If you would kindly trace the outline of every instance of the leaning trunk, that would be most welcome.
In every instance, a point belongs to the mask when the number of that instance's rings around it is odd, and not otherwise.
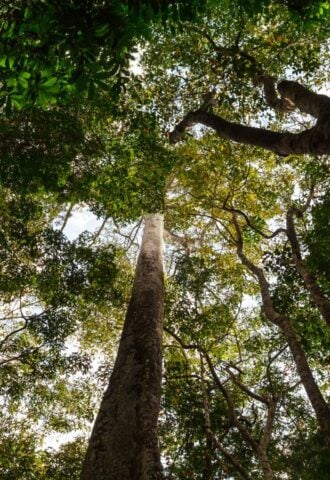
[[[289,320],[286,316],[282,316],[279,325],[288,342],[292,355],[296,365],[299,376],[314,410],[326,443],[327,447],[330,448],[330,409],[319,388],[315,380],[312,372],[310,368],[304,351],[296,334],[293,329]]]
[[[142,245],[137,264],[133,289],[120,342],[118,354],[108,387],[104,395],[89,443],[82,474],[82,480],[158,480],[163,479],[157,436],[157,424],[160,401],[161,375],[161,351],[164,295],[162,249],[163,218],[161,214],[146,216]]]
[[[268,458],[267,452],[259,446],[255,452],[258,458],[263,472],[264,478],[266,480],[273,480],[274,478],[273,472]]]
[[[257,277],[260,288],[264,312],[269,321],[278,326],[282,331],[288,343],[302,383],[314,410],[322,432],[324,437],[325,444],[330,448],[330,409],[321,392],[315,380],[312,372],[310,368],[304,351],[288,317],[279,313],[275,308],[270,294],[269,285],[267,281],[262,268],[258,267],[246,257],[243,251],[243,241],[240,228],[234,213],[233,220],[238,238],[237,243],[237,253],[243,264]]]
[[[286,222],[286,230],[292,251],[292,255],[296,269],[302,278],[314,302],[320,313],[330,327],[330,302],[329,300],[319,286],[316,277],[309,270],[305,262],[302,257],[297,235],[293,216],[296,210],[292,206],[287,213]]]

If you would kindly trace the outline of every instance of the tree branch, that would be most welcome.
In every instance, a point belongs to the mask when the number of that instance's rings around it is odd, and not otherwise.
[[[67,224],[72,212],[75,205],[74,203],[71,203],[64,217],[62,225],[59,231],[60,231],[62,234]]]
[[[225,202],[222,208],[223,210],[236,213],[242,216],[245,220],[248,226],[253,230],[264,238],[269,239],[271,239],[281,233],[286,233],[286,230],[283,228],[279,228],[270,234],[266,234],[252,224],[248,216],[242,211],[233,207],[226,207],[226,206]]]
[[[279,326],[280,326],[283,320],[283,316],[278,313],[274,308],[272,300],[270,294],[269,285],[265,277],[263,270],[251,262],[246,256],[243,251],[243,240],[240,228],[237,221],[236,215],[234,212],[233,217],[233,222],[237,235],[237,253],[243,265],[244,265],[257,277],[261,293],[263,304],[264,309],[267,317],[274,323]]]
[[[200,357],[201,374],[200,378],[203,396],[204,424],[206,433],[214,447],[220,451],[227,459],[237,470],[242,477],[246,480],[250,480],[249,476],[242,465],[220,442],[214,433],[211,426],[210,412],[209,405],[209,401],[205,385],[204,370],[203,356],[201,354]]]
[[[320,120],[325,116],[328,116],[330,111],[330,99],[327,95],[316,94],[297,82],[284,80],[277,85],[278,90],[283,98],[285,98],[291,102],[303,113],[309,114]]]
[[[267,104],[271,107],[282,112],[289,112],[294,110],[295,106],[292,101],[284,97],[278,97],[275,87],[275,81],[276,79],[270,76],[261,74],[254,77],[254,82],[256,85],[263,84],[264,89],[264,93],[266,100]]]
[[[15,330],[14,330],[4,337],[2,341],[0,343],[0,349],[2,349],[5,344],[11,337],[20,332],[26,329],[27,327],[28,322],[27,319],[24,319],[24,323],[23,326]]]
[[[110,217],[105,217],[102,223],[99,228],[94,234],[91,243],[90,241],[90,246],[95,244],[97,240],[100,236],[109,218]]]
[[[212,113],[199,109],[195,111],[190,111],[175,127],[169,134],[169,143],[175,144],[183,139],[185,131],[197,124],[212,128],[219,136],[239,143],[256,146],[273,152],[283,156],[291,154],[326,154],[330,153],[330,121],[329,116],[330,106],[330,99],[323,95],[318,95],[308,91],[305,87],[300,86],[304,92],[309,92],[310,96],[307,95],[309,101],[305,104],[299,93],[296,94],[291,82],[281,82],[279,86],[285,98],[294,99],[296,105],[303,111],[308,110],[307,105],[312,105],[309,110],[317,113],[318,121],[315,126],[300,133],[281,132],[276,132],[260,128],[251,127],[228,121]]]
[[[232,381],[244,392],[250,397],[264,404],[269,405],[269,399],[254,392],[241,382],[238,380],[237,375],[234,375],[231,371],[229,367],[227,367],[226,370],[229,374],[231,378]]]
[[[275,417],[277,405],[277,400],[273,399],[269,400],[267,408],[267,416],[266,423],[264,427],[262,436],[260,442],[260,447],[266,452],[268,448],[271,438]]]
[[[266,368],[266,375],[273,397],[275,393],[275,391],[271,376],[271,366],[274,361],[285,351],[288,346],[288,344],[287,344],[279,350],[272,358],[268,352],[268,360]]]

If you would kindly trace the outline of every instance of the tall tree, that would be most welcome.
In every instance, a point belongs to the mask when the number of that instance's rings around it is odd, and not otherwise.
[[[145,49],[144,80],[134,79],[121,99],[121,105],[109,115],[110,106],[117,98],[114,84],[127,65],[128,55],[140,25],[150,24],[145,2],[110,2],[104,8],[104,2],[30,2],[28,8],[20,2],[10,2],[2,12],[10,14],[2,32],[3,99],[10,109],[37,102],[45,109],[57,100],[68,101],[76,93],[92,98],[95,88],[105,89],[94,104],[79,106],[89,126],[86,136],[70,143],[65,127],[65,114],[46,112],[38,117],[42,142],[36,133],[32,114],[25,112],[24,128],[15,113],[3,126],[11,137],[3,133],[5,180],[2,196],[6,211],[8,198],[34,198],[52,192],[57,211],[65,204],[84,201],[113,226],[150,212],[166,211],[167,236],[183,248],[188,260],[185,274],[196,295],[188,289],[175,310],[173,337],[184,352],[184,346],[197,345],[202,358],[198,369],[193,355],[183,359],[198,380],[187,393],[182,378],[169,392],[187,400],[185,413],[174,399],[166,413],[174,425],[190,425],[178,456],[187,469],[177,469],[182,477],[233,475],[257,478],[290,472],[284,450],[293,451],[300,435],[313,441],[311,411],[298,390],[290,356],[286,354],[286,338],[261,315],[234,315],[238,300],[245,294],[257,293],[256,285],[237,262],[235,250],[260,265],[266,245],[258,240],[275,239],[269,246],[272,255],[280,238],[267,230],[267,222],[279,222],[292,205],[293,185],[308,158],[279,160],[273,153],[328,152],[328,118],[322,109],[329,100],[316,96],[294,82],[281,83],[285,98],[277,98],[272,77],[278,78],[296,73],[313,74],[308,86],[317,91],[317,81],[323,78],[317,71],[317,63],[322,57],[324,23],[317,34],[306,31],[306,41],[302,41],[303,28],[282,3],[265,1],[250,2],[257,16],[252,20],[242,2],[220,2],[220,7],[208,12],[203,27],[187,24],[174,35],[165,35],[162,27],[155,27],[154,43]],[[139,279],[135,283],[116,365],[96,423],[84,467],[84,477],[107,476],[115,464],[117,478],[152,475],[162,479],[156,436],[160,378],[160,336],[155,323],[160,323],[161,302],[153,304],[158,315],[139,314],[142,300],[145,314],[155,297]],[[39,334],[38,339],[56,337],[61,348],[69,330],[68,311],[85,322],[81,329],[90,327],[89,342],[98,328],[113,343],[105,325],[113,327],[115,323],[103,303],[103,317],[109,316],[102,329],[98,324],[100,304],[114,278],[108,267],[107,249],[94,248],[99,234],[91,238],[92,248],[81,245],[70,246],[60,233],[51,232],[34,247],[32,234],[39,217],[24,216],[24,228],[12,235],[7,212],[3,232],[6,273],[17,269],[19,282],[7,291],[19,298],[21,285],[48,304],[55,302],[65,316],[21,313],[19,329],[5,330],[4,341],[10,372],[15,371],[15,355],[27,339],[33,343],[35,336],[25,335],[24,315],[30,332]],[[322,353],[315,354],[317,342],[324,347],[326,339],[310,334],[320,328],[319,315],[309,298],[293,306],[275,290],[268,292],[278,312],[289,312],[296,332],[294,340],[287,321],[283,322],[297,359],[305,351],[317,374],[314,378],[303,357],[304,382],[313,383],[312,402],[321,405],[321,422],[325,412],[322,394]],[[219,84],[223,90],[215,102],[213,92],[196,114],[213,121],[219,131],[248,144],[239,149],[206,133],[177,154],[157,140],[158,122],[165,132],[191,110],[196,113],[192,98],[200,102],[200,94]],[[273,129],[288,129],[281,112],[276,116],[263,108],[252,79],[263,83],[266,99],[273,107],[289,110],[294,104],[318,117],[317,125],[301,134],[282,135]],[[303,250],[291,234],[292,257],[301,276],[316,268],[321,291],[326,284],[326,270]],[[152,2],[151,18],[171,16],[176,2]],[[47,362],[47,351],[42,364],[35,358],[20,356],[16,372],[32,371]],[[204,263],[215,267],[210,277],[202,267],[194,276],[194,265]],[[170,272],[180,270],[180,261],[169,247],[169,255],[173,260]],[[153,270],[159,281],[152,286],[162,295],[160,266]],[[186,118],[170,137],[175,141],[188,124]],[[135,420],[128,425],[123,412],[126,405]],[[179,445],[181,431],[171,431],[173,443]],[[278,355],[276,375],[272,376],[272,357]],[[256,144],[271,150],[267,158],[263,150],[249,148]],[[292,279],[299,292],[302,283],[297,273]],[[321,245],[314,231],[309,244]],[[100,11],[108,19],[105,25],[98,23]],[[309,278],[305,282],[311,293],[317,293]],[[150,393],[153,397],[152,407],[144,408]],[[253,120],[260,128],[241,127]],[[291,265],[285,264],[286,288]],[[268,353],[270,357],[266,370],[261,363]],[[89,5],[88,15],[74,18]],[[59,119],[53,132],[49,118]],[[69,287],[70,304],[66,303],[65,286]],[[144,265],[142,251],[136,274]],[[113,32],[109,28],[109,14],[113,14]],[[133,19],[141,12],[142,20],[135,25]],[[292,221],[289,217],[286,229],[292,233]],[[289,433],[294,432],[294,440],[283,440]],[[218,289],[220,282],[227,282],[225,290]],[[301,305],[308,307],[302,320]],[[118,451],[117,439],[121,438],[122,451]],[[231,214],[240,216],[236,226]],[[245,334],[251,337],[245,350]],[[290,395],[299,400],[296,409]],[[134,235],[128,235],[128,243],[134,242]],[[65,391],[59,381],[58,392]],[[199,287],[206,274],[204,288]],[[282,287],[276,275],[276,287]]]
[[[81,478],[87,480],[97,479],[102,480],[125,480],[129,479],[144,480],[163,478],[158,444],[157,425],[160,404],[162,334],[164,294],[162,249],[163,219],[160,214],[146,216],[141,249],[137,263],[134,283],[114,368],[97,417],[91,435]]]

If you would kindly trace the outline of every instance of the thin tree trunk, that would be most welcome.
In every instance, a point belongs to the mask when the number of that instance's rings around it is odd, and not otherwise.
[[[234,214],[233,218],[234,224],[238,238],[237,245],[237,253],[243,264],[257,277],[259,285],[265,314],[269,321],[278,326],[282,331],[287,341],[299,375],[304,388],[313,408],[326,444],[330,449],[330,409],[319,388],[308,363],[305,353],[288,317],[279,313],[274,307],[269,290],[269,286],[262,269],[258,267],[246,257],[243,251],[243,242],[241,232]]]
[[[146,216],[142,245],[137,264],[133,288],[120,343],[117,357],[108,388],[105,392],[89,443],[82,474],[81,480],[163,480],[157,433],[157,423],[159,411],[161,382],[161,352],[164,294],[162,248],[163,219],[161,214]]]
[[[286,223],[287,227],[286,229],[288,238],[292,249],[292,255],[297,271],[301,276],[315,303],[320,313],[330,327],[330,302],[318,284],[316,276],[311,273],[302,257],[293,217],[295,213],[295,208],[290,208],[287,213]]]
[[[240,477],[246,480],[250,480],[250,477],[238,459],[233,456],[221,443],[217,438],[213,431],[212,432],[209,404],[208,396],[205,383],[203,358],[200,354],[200,364],[201,384],[203,396],[203,405],[204,425],[207,438],[212,448],[219,450],[237,471],[239,473]],[[231,413],[231,417],[235,415],[234,409]],[[229,407],[231,407],[231,403],[229,401]],[[226,398],[228,398],[228,394]]]
[[[330,448],[330,409],[321,392],[315,380],[312,372],[309,366],[305,353],[295,332],[289,320],[286,316],[281,316],[279,323],[280,327],[287,340],[301,380],[307,394],[314,410],[321,429],[323,433],[326,445]],[[269,319],[271,318],[265,312]]]

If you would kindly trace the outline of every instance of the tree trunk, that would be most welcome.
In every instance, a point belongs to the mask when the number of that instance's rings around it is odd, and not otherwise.
[[[304,351],[296,334],[293,329],[289,320],[286,316],[282,316],[279,323],[281,329],[287,340],[300,377],[305,390],[314,410],[327,447],[330,448],[330,409],[319,388],[315,380],[312,372],[310,368]]]
[[[164,294],[162,248],[163,218],[160,214],[146,216],[142,245],[137,264],[133,288],[114,368],[98,414],[94,426],[83,467],[82,480],[159,480],[163,479],[157,435],[157,424],[160,402],[161,378],[161,352]]]
[[[287,236],[291,245],[292,255],[297,271],[302,278],[313,299],[315,304],[321,315],[330,327],[330,302],[321,289],[318,284],[315,275],[311,273],[302,257],[298,239],[296,232],[294,220],[293,216],[296,210],[293,207],[288,210],[286,220],[286,228]]]
[[[273,472],[271,466],[269,462],[267,453],[263,448],[259,446],[259,447],[256,452],[255,452],[257,456],[262,469],[265,480],[273,480],[274,478]]]
[[[246,257],[243,251],[243,242],[241,232],[234,214],[233,220],[238,238],[237,245],[237,253],[243,264],[257,277],[260,288],[264,312],[269,321],[278,326],[282,331],[288,343],[299,375],[304,388],[314,410],[322,433],[323,433],[325,443],[330,449],[330,409],[319,388],[308,363],[305,353],[295,332],[287,316],[280,314],[275,308],[269,290],[269,285],[262,269],[258,267]]]

